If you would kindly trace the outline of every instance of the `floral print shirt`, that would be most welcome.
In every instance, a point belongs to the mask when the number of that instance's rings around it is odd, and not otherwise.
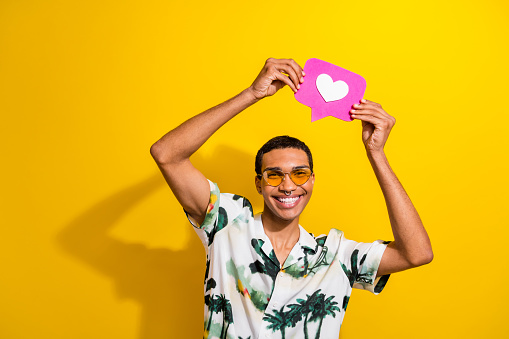
[[[300,226],[300,237],[284,263],[279,263],[270,241],[264,232],[260,214],[254,215],[250,202],[244,197],[227,193],[220,193],[216,184],[209,181],[211,193],[207,213],[203,223],[199,226],[189,218],[205,247],[207,256],[204,286],[205,297],[204,338],[338,338],[341,325],[349,300],[352,288],[366,289],[377,295],[384,287],[390,275],[376,278],[376,273],[384,251],[388,243],[378,240],[372,243],[361,243],[346,239],[341,230],[331,229],[328,235],[314,236],[308,233]]]

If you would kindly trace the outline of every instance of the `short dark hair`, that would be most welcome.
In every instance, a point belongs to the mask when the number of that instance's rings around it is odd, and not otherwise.
[[[275,149],[283,149],[290,148],[303,150],[307,155],[310,169],[313,171],[313,163],[312,156],[311,152],[309,148],[305,143],[298,139],[287,135],[275,137],[266,142],[258,151],[255,160],[255,171],[258,176],[262,174],[261,170],[262,162],[263,155]]]

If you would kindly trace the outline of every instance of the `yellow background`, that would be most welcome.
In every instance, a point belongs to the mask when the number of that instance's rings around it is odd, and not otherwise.
[[[365,97],[378,102],[398,120],[386,146],[389,160],[419,211],[432,241],[435,258],[430,265],[393,275],[380,296],[354,290],[340,338],[507,338],[509,334],[506,307],[508,300],[508,179],[507,100],[509,11],[506,1],[278,1],[258,2],[195,1],[40,1],[4,0],[0,2],[1,219],[0,338],[128,338],[144,339],[198,337],[202,334],[204,250],[150,156],[150,145],[184,120],[231,97],[250,85],[268,57],[293,58],[302,65],[312,56],[334,63],[364,76],[368,84]],[[348,238],[363,241],[392,238],[384,201],[362,147],[360,122],[346,123],[331,117],[311,123],[311,110],[295,100],[289,88],[255,105],[224,126],[194,157],[195,164],[211,179],[220,183],[222,190],[249,196],[258,211],[263,205],[253,186],[255,151],[273,135],[289,134],[305,140],[314,153],[317,177],[314,196],[300,222],[317,236],[333,226],[344,230]]]

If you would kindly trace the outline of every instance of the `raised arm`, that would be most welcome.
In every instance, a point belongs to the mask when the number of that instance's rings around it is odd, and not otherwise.
[[[191,164],[189,158],[195,152],[224,124],[248,107],[265,97],[275,94],[278,90],[287,85],[295,92],[299,88],[303,78],[302,68],[294,61],[290,59],[275,59],[269,58],[263,68],[251,86],[232,98],[191,118],[166,134],[162,138],[152,145],[150,151],[169,186],[179,202],[190,216],[201,225],[205,216],[209,198],[209,185],[203,174]]]
[[[377,276],[400,271],[429,263],[434,258],[429,237],[413,204],[390,166],[383,150],[386,141],[391,130],[395,123],[395,119],[384,111],[379,104],[364,99],[360,104],[354,106],[351,112],[352,118],[361,120],[363,128],[362,137],[369,159],[381,188],[385,199],[393,233],[395,240],[389,244],[384,253],[377,272]]]

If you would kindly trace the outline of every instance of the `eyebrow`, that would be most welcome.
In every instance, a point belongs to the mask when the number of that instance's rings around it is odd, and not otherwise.
[[[306,165],[298,165],[300,166],[296,166],[291,169],[293,170],[298,169],[305,168],[309,169],[310,167]],[[268,167],[263,170],[263,171],[270,170],[276,170],[281,171],[283,170],[279,167]]]

